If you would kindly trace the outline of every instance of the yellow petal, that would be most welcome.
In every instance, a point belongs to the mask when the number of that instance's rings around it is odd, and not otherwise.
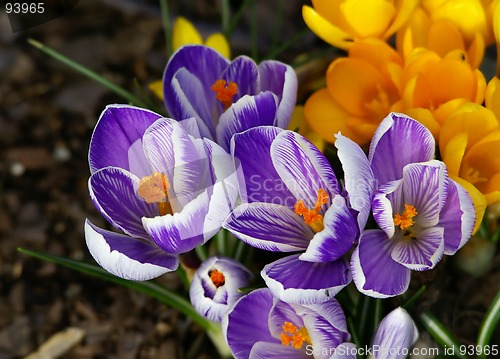
[[[465,104],[471,102],[465,99],[459,98],[458,99],[454,99],[447,102],[441,105],[434,111],[433,112],[434,117],[438,123],[442,126],[448,119],[454,111],[455,111],[461,106]]]
[[[467,145],[467,133],[461,132],[455,135],[445,142],[444,141],[439,143],[441,156],[442,160],[446,164],[449,174],[452,175],[458,176],[460,172],[460,169]]]
[[[485,50],[485,41],[482,36],[476,33],[473,40],[471,44],[467,50],[468,61],[472,68],[475,69],[479,68],[483,59]]]
[[[427,41],[427,36],[431,23],[430,19],[426,12],[420,7],[416,7],[404,28],[400,30],[396,33],[396,45],[398,52],[402,54],[404,58],[408,58],[411,53],[415,48],[424,46],[425,48]]]
[[[164,100],[163,93],[163,84],[162,80],[159,80],[152,83],[148,85],[149,90],[153,92],[155,96],[156,96],[161,100],[163,101]]]
[[[229,59],[231,55],[230,52],[230,47],[228,42],[224,35],[221,33],[214,33],[208,37],[205,43],[205,45],[214,49],[220,53],[223,56]]]
[[[452,179],[461,185],[467,190],[473,201],[476,212],[476,220],[475,227],[473,233],[476,233],[479,228],[483,218],[487,204],[487,201],[485,197],[475,186],[463,179],[454,176],[450,176],[451,180]]]
[[[308,27],[319,37],[331,45],[338,48],[346,50],[352,45],[354,40],[353,36],[347,33],[330,22],[309,6],[303,6],[302,11],[303,18]]]
[[[347,126],[347,120],[349,116],[330,96],[327,89],[320,89],[311,95],[306,102],[304,106],[304,115],[307,122],[312,130],[317,133],[326,141],[330,143],[334,143],[334,134],[340,132],[354,141],[359,143],[360,138],[356,136],[354,132]]]
[[[445,144],[452,140],[450,139],[459,133],[466,133],[468,137],[467,151],[492,131],[496,131],[499,127],[498,120],[491,111],[479,105],[472,103],[468,103],[459,107],[451,114],[442,127],[440,135],[439,142]]]
[[[341,10],[346,20],[356,32],[358,38],[364,38],[373,37],[382,38],[392,22],[396,15],[396,10],[391,2],[384,0],[372,0],[368,1],[364,0],[344,0],[341,4]]]
[[[390,26],[386,31],[383,38],[387,38],[390,36],[403,26],[410,18],[414,16],[414,12],[418,4],[418,0],[403,0],[399,1],[396,1],[396,17]]]
[[[487,108],[488,108],[496,115],[497,119],[500,119],[500,80],[495,75],[489,82],[486,89],[485,96],[485,104]]]
[[[497,0],[492,3],[492,23],[494,36],[496,40],[497,43],[500,43],[500,1]]]
[[[183,17],[178,17],[174,23],[172,33],[173,41],[172,45],[174,51],[180,47],[184,45],[191,44],[203,44],[203,41],[201,35],[190,21]]]
[[[461,34],[456,26],[452,22],[446,21],[440,21],[432,24],[429,30],[428,36],[427,47],[430,50],[435,52],[443,58],[447,53],[457,49],[464,51],[465,49],[465,45]]]
[[[340,58],[332,62],[327,72],[327,87],[331,97],[349,113],[356,117],[364,117],[369,115],[372,111],[366,106],[381,95],[388,96],[389,89],[390,85],[388,80],[384,77],[376,67],[365,61],[353,58]],[[387,103],[386,109],[381,109],[379,111],[388,113],[391,103]],[[379,104],[383,107],[383,103]]]

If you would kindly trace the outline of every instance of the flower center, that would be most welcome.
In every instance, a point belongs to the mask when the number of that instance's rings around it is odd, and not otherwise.
[[[311,340],[306,328],[304,327],[299,328],[292,323],[286,321],[282,327],[283,331],[280,335],[280,339],[282,344],[286,346],[290,345],[296,349],[300,349],[305,341],[307,344],[312,344]]]
[[[172,209],[168,200],[168,192],[170,188],[170,185],[166,176],[164,173],[154,172],[150,176],[146,176],[141,179],[138,186],[137,193],[140,197],[144,199],[148,204],[157,203],[161,215],[172,214]]]
[[[395,226],[399,226],[402,230],[406,229],[410,227],[414,224],[413,219],[418,213],[415,208],[415,207],[411,205],[405,204],[404,206],[405,208],[402,214],[396,214],[394,217],[394,222]]]
[[[230,81],[227,85],[225,80],[219,79],[212,85],[211,90],[215,92],[216,99],[220,101],[224,106],[226,111],[231,105],[233,97],[238,93],[238,87],[236,83]]]
[[[215,269],[210,271],[209,272],[209,276],[213,284],[218,288],[221,286],[223,286],[225,283],[225,277],[222,273]]]
[[[318,191],[318,195],[316,203],[313,209],[307,208],[303,200],[299,200],[295,203],[294,208],[294,213],[304,218],[304,220],[316,233],[321,231],[324,229],[323,216],[319,212],[321,209],[322,205],[328,203],[329,197],[327,193],[324,189],[320,188]]]

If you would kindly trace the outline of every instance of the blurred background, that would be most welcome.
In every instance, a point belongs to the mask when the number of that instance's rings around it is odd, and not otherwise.
[[[0,358],[41,358],[35,353],[55,335],[60,334],[50,342],[59,345],[62,358],[218,358],[217,353],[203,331],[176,311],[142,294],[18,253],[18,247],[91,262],[83,237],[83,225],[86,217],[100,227],[107,226],[89,199],[87,184],[89,174],[87,158],[88,144],[98,117],[107,104],[125,102],[122,98],[29,45],[27,40],[32,37],[140,96],[152,96],[147,89],[148,84],[161,78],[167,59],[160,7],[157,0],[87,0],[79,2],[65,15],[26,30],[14,32],[4,9],[0,9]],[[467,345],[474,340],[481,320],[500,284],[500,260],[497,255],[479,278],[455,269],[453,264],[447,263],[428,273],[417,275],[412,285],[430,284],[416,309],[431,308],[450,329]],[[261,59],[275,47],[306,28],[301,15],[301,6],[310,2],[305,0],[274,1],[252,0],[229,39],[233,56],[255,53]],[[280,54],[276,59],[296,64],[300,85],[298,101],[303,102],[312,88],[317,87],[335,51],[309,32]],[[192,21],[204,36],[221,30],[220,1],[168,1],[172,20],[180,14]],[[175,274],[168,274],[158,280],[162,285],[183,293],[182,285]],[[251,26],[257,26],[257,48],[252,49]],[[437,346],[423,333],[421,345]],[[235,13],[243,1],[230,1],[231,9]],[[491,343],[500,343],[498,330]],[[305,63],[300,59],[308,56],[316,59]],[[281,9],[282,17],[276,18],[277,9]],[[319,57],[310,54],[325,54]]]

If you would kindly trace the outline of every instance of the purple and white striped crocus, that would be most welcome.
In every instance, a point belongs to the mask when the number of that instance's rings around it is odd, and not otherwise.
[[[409,314],[403,308],[398,307],[385,316],[380,323],[372,340],[370,353],[373,354],[368,358],[379,359],[403,359],[407,358],[411,348],[417,340],[419,335],[417,327]]]
[[[222,330],[235,359],[289,358],[294,359],[304,358],[331,359],[356,359],[354,344],[348,342],[350,336],[347,330],[346,320],[343,312],[338,302],[334,299],[319,304],[303,305],[285,303],[272,295],[268,287],[254,291],[239,299],[222,320]]]
[[[238,192],[236,180],[230,157],[223,149],[212,141],[191,136],[179,122],[140,108],[124,105],[111,105],[103,111],[92,135],[89,152],[90,171],[89,188],[92,201],[98,210],[111,225],[125,233],[121,234],[98,228],[87,220],[84,226],[87,245],[91,254],[104,269],[119,277],[135,280],[147,280],[176,269],[178,265],[178,254],[186,252],[204,243],[220,230],[222,220],[229,214]]]
[[[228,310],[238,299],[245,294],[238,289],[247,286],[249,281],[253,278],[253,274],[239,262],[227,257],[210,257],[202,263],[195,273],[189,291],[191,303],[198,313],[211,321],[220,322]]]
[[[264,61],[257,65],[250,57],[240,56],[230,61],[211,48],[200,45],[185,45],[175,52],[167,64],[163,78],[165,104],[168,112],[172,117],[180,120],[195,117],[202,136],[214,140],[227,151],[233,134],[261,125],[269,125],[286,128],[291,118],[297,94],[297,79],[294,70],[286,64],[272,60]],[[256,116],[240,116],[249,112],[256,112]]]
[[[335,145],[338,149],[338,156],[343,162],[346,179],[360,187],[366,182],[371,189],[372,183],[376,184],[375,191],[364,199],[372,201],[372,209],[375,220],[381,229],[367,230],[363,231],[351,259],[351,268],[353,279],[359,291],[367,295],[382,298],[398,295],[406,291],[409,284],[411,270],[422,271],[432,269],[440,260],[444,254],[452,255],[470,239],[475,221],[475,210],[469,194],[463,187],[448,177],[445,164],[434,159],[435,144],[432,134],[421,124],[405,115],[392,113],[382,121],[372,140],[367,158],[357,144],[340,134],[336,135],[337,139]]]
[[[262,126],[234,135],[231,144],[231,153],[238,168],[242,203],[224,221],[223,226],[247,244],[265,250],[277,252],[302,252],[287,256],[265,266],[261,274],[274,295],[286,302],[305,304],[327,301],[351,281],[347,262],[343,258],[357,240],[360,230],[364,228],[370,209],[370,202],[364,203],[353,210],[343,196],[336,177],[328,161],[316,147],[298,133],[273,127]]]

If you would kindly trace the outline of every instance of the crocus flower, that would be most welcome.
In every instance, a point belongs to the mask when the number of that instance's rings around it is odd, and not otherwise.
[[[498,179],[500,175],[500,167],[498,161],[500,154],[500,126],[499,117],[489,109],[477,104],[468,103],[461,106],[451,113],[442,128],[439,140],[440,153],[447,166],[450,177],[459,182],[468,190],[474,201],[477,216],[476,231],[483,216],[486,206],[500,202],[500,185]],[[487,106],[491,103],[487,96]]]
[[[443,254],[452,255],[470,239],[475,221],[475,211],[470,195],[462,186],[448,177],[445,164],[434,159],[435,143],[432,134],[423,126],[414,120],[402,114],[390,114],[379,126],[371,143],[368,158],[360,155],[350,156],[350,160],[343,166],[346,175],[351,172],[356,173],[353,178],[360,177],[360,181],[368,181],[372,174],[377,187],[372,199],[372,207],[374,218],[381,229],[364,230],[351,257],[351,271],[358,290],[367,295],[382,298],[401,294],[408,288],[411,270],[422,271],[432,269],[440,260]],[[335,143],[340,158],[360,150],[354,142],[339,134]],[[371,168],[372,173],[358,171],[361,166]]]
[[[326,87],[319,90],[309,97],[304,106],[304,114],[312,130],[321,135],[326,142],[334,143],[334,134],[340,131],[345,135],[361,145],[368,144],[381,120],[390,111],[391,106],[401,99],[399,86],[403,70],[403,59],[392,47],[379,40],[372,39],[356,42],[350,47],[348,57],[340,57],[331,63],[326,74]]]
[[[170,115],[180,120],[195,117],[202,136],[217,141],[224,149],[229,150],[229,143],[233,134],[260,125],[269,125],[286,128],[290,120],[295,103],[297,88],[297,78],[291,66],[275,61],[263,61],[258,65],[251,59],[245,56],[239,56],[231,62],[212,49],[204,46],[184,46],[175,53],[167,64],[163,79],[165,104]],[[258,116],[249,116],[257,111]]]
[[[374,359],[402,359],[406,358],[412,345],[414,345],[418,338],[418,329],[410,316],[403,308],[398,307],[385,316],[380,323],[372,340],[371,347],[371,351]]]
[[[239,176],[242,202],[225,220],[223,226],[249,245],[262,249],[277,252],[304,252],[287,256],[265,266],[261,273],[271,291],[283,301],[306,304],[328,300],[351,281],[348,269],[342,256],[348,252],[357,238],[360,228],[364,227],[370,208],[369,201],[358,203],[354,201],[349,205],[357,211],[351,211],[345,198],[340,194],[341,190],[330,164],[318,149],[298,133],[273,127],[264,126],[248,130],[233,137],[231,144],[231,153],[240,170]]]
[[[181,16],[179,16],[174,23],[172,29],[172,47],[173,51],[185,45],[204,45],[218,51],[223,56],[229,59],[231,56],[230,47],[228,42],[223,34],[218,32],[214,33],[207,37],[206,41],[203,41],[202,35],[200,33],[192,23],[187,19]],[[149,88],[159,99],[164,100],[163,91],[163,82],[161,79],[150,84]]]
[[[190,299],[193,306],[197,312],[212,321],[220,322],[232,304],[244,294],[238,290],[248,285],[249,280],[253,278],[253,274],[240,263],[230,258],[222,257],[210,257],[202,263],[195,273],[190,288]]]
[[[350,337],[347,331],[346,320],[342,309],[336,300],[332,299],[324,303],[307,305],[294,305],[283,302],[274,297],[266,287],[254,291],[239,299],[222,321],[222,329],[228,344],[233,354],[236,359],[294,358],[317,358],[325,359],[356,358],[354,344],[348,342]],[[340,355],[341,347],[343,352],[348,352],[351,354]]]
[[[224,150],[210,140],[193,138],[178,121],[164,118],[153,112],[135,107],[123,105],[113,105],[107,107],[101,115],[92,136],[89,152],[90,171],[89,189],[92,200],[98,210],[110,224],[126,234],[121,234],[98,228],[87,220],[85,226],[86,241],[91,254],[104,269],[122,278],[137,280],[147,280],[176,269],[178,265],[177,255],[204,243],[220,229],[221,223],[229,212],[237,194],[237,185],[228,178],[234,171]],[[185,121],[186,128],[190,121]]]
[[[353,0],[312,0],[313,7],[303,6],[303,18],[309,28],[319,37],[333,46],[346,50],[357,40],[375,38],[386,40],[398,30],[405,23],[412,13],[418,2],[417,0],[373,0],[368,2]]]
[[[454,53],[458,57],[464,57],[473,69],[477,69],[480,65],[484,55],[485,47],[485,40],[480,33],[474,32],[470,39],[466,39],[466,37],[459,27],[459,25],[448,19],[432,19],[430,15],[425,11],[423,7],[419,6],[414,12],[404,27],[397,32],[396,43],[398,51],[403,54],[404,58],[408,58],[415,49],[419,47],[426,48],[436,53],[442,58],[450,53]]]

